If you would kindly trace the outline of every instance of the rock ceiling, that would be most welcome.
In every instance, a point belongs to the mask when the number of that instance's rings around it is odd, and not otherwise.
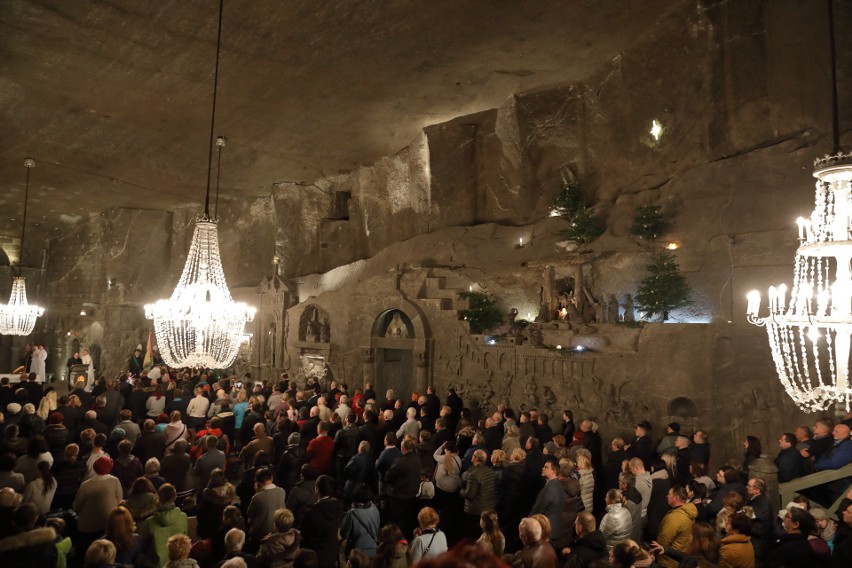
[[[221,181],[223,196],[265,195],[278,180],[308,181],[398,152],[424,126],[499,105],[513,92],[583,78],[640,39],[681,3],[670,0],[381,0],[225,1],[216,133],[227,137]],[[38,164],[31,177],[29,230],[52,236],[73,221],[114,206],[162,209],[202,203],[205,184],[218,3],[214,0],[102,1],[2,0],[0,14],[0,236],[19,235],[25,172],[22,159],[32,155]]]

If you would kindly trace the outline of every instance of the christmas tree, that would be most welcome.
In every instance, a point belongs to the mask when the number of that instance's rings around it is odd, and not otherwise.
[[[468,300],[469,309],[460,311],[461,316],[470,323],[470,329],[472,333],[479,334],[483,333],[495,327],[503,321],[503,317],[501,312],[497,306],[497,300],[490,294],[483,292],[459,292],[459,298]]]
[[[567,218],[571,223],[570,228],[565,231],[565,237],[584,243],[595,239],[605,232],[603,220],[589,212],[582,191],[581,185],[575,180],[563,180],[563,186],[554,197],[551,209],[559,215]]]
[[[644,205],[637,208],[637,212],[634,218],[634,223],[631,229],[632,234],[648,241],[653,241],[666,232],[669,224],[660,211],[661,207],[657,205]]]
[[[684,276],[680,272],[674,253],[664,249],[654,253],[650,264],[645,267],[649,275],[641,281],[635,300],[644,318],[649,320],[656,314],[660,315],[662,321],[667,321],[670,311],[689,305],[691,301],[691,292]]]

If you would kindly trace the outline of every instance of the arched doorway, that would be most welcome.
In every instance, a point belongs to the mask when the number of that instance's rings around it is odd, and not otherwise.
[[[371,332],[371,343],[374,350],[374,374],[375,384],[379,392],[392,388],[398,397],[405,397],[417,388],[415,349],[416,345],[415,328],[410,317],[404,311],[397,309],[390,309],[382,312],[374,321]]]

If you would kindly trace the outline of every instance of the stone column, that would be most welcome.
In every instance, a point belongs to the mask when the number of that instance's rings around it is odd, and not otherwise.
[[[375,383],[374,370],[374,349],[371,347],[361,347],[362,377],[362,386],[369,382],[370,383]]]
[[[770,458],[765,454],[761,454],[761,456],[749,465],[749,477],[752,478],[756,477],[764,480],[766,484],[766,494],[770,502],[772,509],[772,515],[773,519],[777,514],[780,507],[787,504],[779,504],[779,495],[778,468]]]

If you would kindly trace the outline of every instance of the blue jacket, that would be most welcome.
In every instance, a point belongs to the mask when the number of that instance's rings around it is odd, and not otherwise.
[[[816,462],[816,471],[839,469],[851,463],[852,463],[852,440],[848,439],[839,442]]]

